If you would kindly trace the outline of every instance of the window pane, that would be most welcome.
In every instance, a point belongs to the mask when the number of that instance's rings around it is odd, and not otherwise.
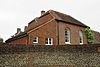
[[[82,43],[82,39],[80,37],[80,43]]]
[[[38,37],[35,36],[33,39],[33,43],[38,43]]]
[[[36,42],[36,37],[34,37],[34,42]]]
[[[48,44],[48,38],[46,38],[46,44]]]
[[[70,31],[65,29],[65,42],[70,42]]]
[[[51,42],[53,42],[52,38],[46,38],[46,42],[45,40],[47,46],[48,45],[52,45],[53,43]]]
[[[65,38],[65,42],[69,42],[69,39],[67,38]]]
[[[83,35],[81,31],[80,31],[79,35],[80,33],[80,43],[83,43]]]
[[[49,38],[49,44],[51,44],[51,38]]]

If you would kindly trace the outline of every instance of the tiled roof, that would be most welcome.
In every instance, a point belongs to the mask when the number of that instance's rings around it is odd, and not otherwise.
[[[93,31],[94,35],[94,43],[100,43],[100,33],[96,31]]]
[[[10,41],[15,40],[21,37],[27,36],[27,32],[25,31],[26,32],[21,32],[13,37],[12,37],[5,41],[6,43]]]
[[[69,15],[67,15],[63,13],[58,12],[53,10],[50,10],[51,14],[55,17],[56,20],[62,21],[73,24],[86,27],[88,26],[79,21]]]

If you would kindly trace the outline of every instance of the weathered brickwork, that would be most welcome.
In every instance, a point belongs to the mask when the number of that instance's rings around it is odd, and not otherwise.
[[[53,18],[50,14],[47,14],[47,15],[40,18],[35,19],[30,23],[28,25],[28,30],[33,28],[37,28],[36,27],[45,23],[49,21]]]
[[[28,39],[27,41],[28,37],[27,36],[25,37],[19,38],[12,41],[10,44],[20,44],[24,45],[28,43]]]
[[[76,25],[72,25],[67,23],[61,22],[59,22],[59,44],[65,44],[65,34],[64,36],[65,29],[69,29],[70,31],[70,41],[71,45],[78,44],[80,44],[80,37],[79,32],[82,31],[83,35],[83,43],[86,44],[87,44],[87,39],[84,33],[84,29],[86,28],[78,26]]]
[[[38,38],[38,45],[42,45],[41,44],[45,45],[45,39],[46,37],[53,38],[53,45],[57,45],[58,43],[58,41],[57,36],[58,38],[57,33],[57,23],[54,23],[57,21],[53,20],[51,21],[45,25],[43,26],[40,27],[42,28],[39,28],[29,33],[29,44],[33,44],[33,40],[34,36],[37,36]]]
[[[90,45],[82,46],[59,46],[61,45],[57,46],[42,46],[44,45],[40,46],[9,46],[4,45],[3,48],[1,45],[0,48],[0,67],[100,67],[100,53],[98,51],[98,47],[100,47],[100,46],[96,45],[98,46],[88,46]],[[5,48],[7,49],[4,49]]]

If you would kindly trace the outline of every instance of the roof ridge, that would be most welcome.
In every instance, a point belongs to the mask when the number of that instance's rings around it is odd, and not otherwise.
[[[67,15],[67,14],[57,11],[53,10],[50,9],[49,12],[54,11],[52,12],[57,12],[62,14]]]
[[[61,17],[60,17],[55,13],[58,12],[58,11],[53,10],[49,10],[49,13],[56,19],[60,19],[61,21]],[[60,13],[60,12],[59,11],[59,13]],[[63,13],[62,12],[62,14],[63,14]]]
[[[49,12],[51,12],[55,17],[55,19],[62,21],[68,22],[72,24],[75,24],[81,26],[87,27],[87,25],[86,25],[73,17],[67,14],[56,11],[52,10],[49,10]]]

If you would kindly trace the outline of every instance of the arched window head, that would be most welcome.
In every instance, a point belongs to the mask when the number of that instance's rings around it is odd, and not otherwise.
[[[65,44],[70,44],[70,30],[69,29],[65,29]]]
[[[80,40],[80,44],[83,44],[83,35],[82,31],[79,32]]]

